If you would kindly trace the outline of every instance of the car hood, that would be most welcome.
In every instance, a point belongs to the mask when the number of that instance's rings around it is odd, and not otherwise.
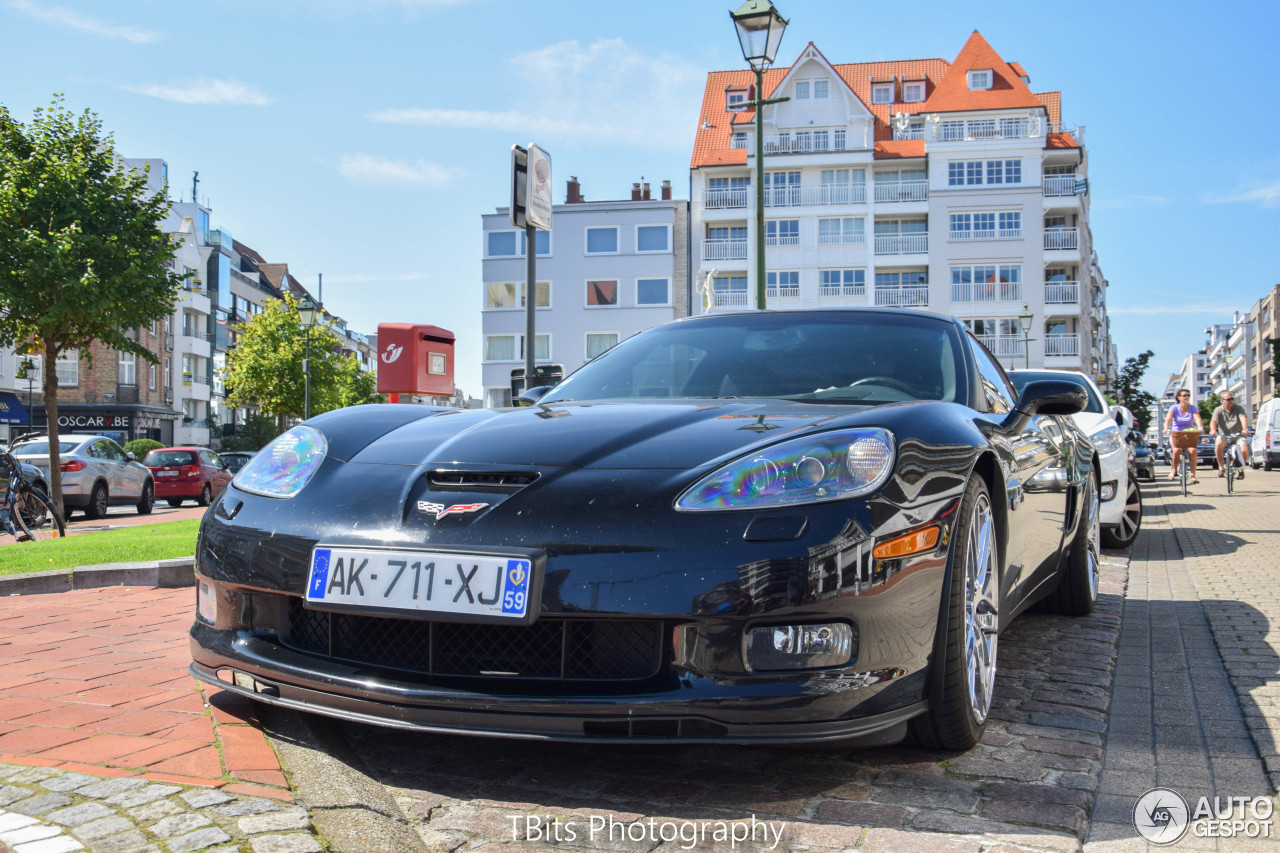
[[[359,450],[349,460],[356,463],[419,465],[477,464],[612,469],[687,469],[744,452],[747,448],[814,431],[853,425],[881,425],[884,412],[906,409],[910,404],[878,407],[818,406],[775,400],[752,401],[692,401],[645,403],[612,402],[555,404],[510,410],[479,410],[446,412],[398,426]]]

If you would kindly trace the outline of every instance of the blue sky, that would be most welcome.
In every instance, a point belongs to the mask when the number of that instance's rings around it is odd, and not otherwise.
[[[359,331],[374,332],[378,322],[427,322],[449,328],[458,336],[458,382],[472,396],[480,396],[480,215],[506,204],[510,144],[536,142],[552,154],[557,202],[569,175],[579,176],[587,199],[628,198],[631,182],[672,180],[677,198],[688,198],[688,164],[706,71],[744,67],[728,12],[738,2],[522,3],[503,0],[228,0],[181,4],[155,0],[0,0],[0,101],[22,122],[60,91],[71,108],[97,111],[124,156],[164,158],[169,164],[172,194],[190,199],[193,170],[219,224],[312,287],[323,273],[325,305]],[[1023,63],[1034,91],[1062,90],[1064,123],[1087,126],[1095,246],[1108,280],[1113,336],[1123,359],[1149,348],[1156,352],[1147,387],[1158,392],[1186,354],[1204,344],[1204,328],[1245,310],[1280,280],[1280,117],[1274,56],[1280,4],[1260,0],[1205,3],[1019,2],[889,4],[847,0],[778,0],[790,22],[778,61],[788,65],[811,39],[833,63],[955,56],[976,27],[1006,60]]]

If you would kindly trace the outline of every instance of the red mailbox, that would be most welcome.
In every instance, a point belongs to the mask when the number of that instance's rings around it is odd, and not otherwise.
[[[455,337],[452,332],[433,325],[398,323],[383,323],[378,326],[378,362],[377,389],[379,393],[424,395],[450,397],[454,392],[454,353]]]

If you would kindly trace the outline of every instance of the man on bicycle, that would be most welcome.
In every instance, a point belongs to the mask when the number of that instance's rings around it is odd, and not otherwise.
[[[1215,450],[1218,466],[1218,477],[1224,476],[1224,452],[1230,444],[1248,433],[1248,419],[1242,407],[1234,407],[1234,393],[1227,390],[1221,399],[1221,404],[1213,411],[1210,422],[1210,436],[1216,435]],[[1240,447],[1244,466],[1249,464],[1249,448],[1247,442],[1241,442]],[[1244,472],[1242,467],[1237,476],[1238,480],[1244,478]]]

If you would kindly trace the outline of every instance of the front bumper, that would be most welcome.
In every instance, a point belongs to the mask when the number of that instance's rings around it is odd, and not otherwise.
[[[1128,483],[1128,456],[1127,446],[1099,458],[1101,481],[1105,490],[1108,485],[1114,483],[1114,491],[1111,498],[1100,503],[1100,523],[1105,526],[1114,526],[1121,522],[1126,504]]]

